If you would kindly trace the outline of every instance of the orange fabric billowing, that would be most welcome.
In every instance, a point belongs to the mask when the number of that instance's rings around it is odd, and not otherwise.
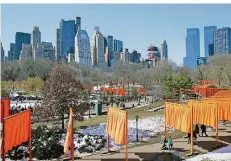
[[[231,120],[231,97],[230,99],[228,98],[214,97],[210,99],[203,99],[204,102],[213,102],[217,103],[218,113],[218,118],[221,120]]]
[[[73,132],[73,125],[72,127],[73,123],[73,113],[71,107],[70,109],[69,120],[67,129],[67,133],[64,145],[64,153],[67,153],[69,148],[70,147],[71,147],[73,140],[72,136]]]
[[[23,143],[24,142],[29,141],[29,140],[31,137],[31,112],[30,110],[26,110],[26,111],[13,115],[4,119],[4,145],[5,153],[6,153],[11,150],[12,150],[12,148],[17,146]]]
[[[106,131],[110,137],[112,137],[117,144],[127,144],[127,112],[114,107],[109,107],[108,109],[107,126]]]
[[[165,116],[166,114],[166,125],[169,126],[170,126],[176,129],[186,133],[191,133],[191,125],[192,127],[191,120],[191,107],[190,109],[187,105],[181,104],[172,103],[166,102],[165,105],[166,110]]]
[[[211,102],[192,101],[188,101],[188,104],[191,108],[193,105],[193,122],[199,123],[202,124],[209,126],[216,127],[217,123],[216,112],[217,108],[217,104],[215,102],[209,103]]]
[[[222,90],[218,92],[213,96],[218,97],[230,97],[231,99],[231,90]]]
[[[3,118],[9,116],[10,115],[9,111],[10,113],[10,99],[8,98],[3,98],[5,99],[1,99],[1,123],[3,120]]]

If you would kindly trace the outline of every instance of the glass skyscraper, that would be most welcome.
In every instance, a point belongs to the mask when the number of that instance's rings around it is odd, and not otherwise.
[[[214,32],[216,31],[217,27],[215,26],[207,26],[205,27],[204,28],[204,45],[205,57],[208,57],[209,55],[209,45],[213,43],[214,39]]]
[[[74,47],[75,37],[75,33],[76,29],[75,20],[65,21],[62,19],[60,25],[60,56],[62,59],[66,59],[67,55],[70,53],[74,53]]]
[[[192,69],[196,68],[197,64],[197,58],[201,57],[200,56],[200,36],[199,29],[197,28],[189,28],[191,29],[187,29],[186,44],[186,56],[183,61],[184,67],[187,67]]]
[[[222,27],[224,28],[217,29],[214,34],[214,55],[217,54],[227,54],[227,53],[231,54],[231,28],[227,27]]]
[[[122,52],[123,50],[123,42],[119,40],[114,39],[114,51],[118,52]]]
[[[30,44],[31,40],[31,34],[27,33],[17,32],[15,36],[15,50],[13,58],[15,61],[15,59],[19,60],[20,54],[20,52],[22,48],[22,44]]]

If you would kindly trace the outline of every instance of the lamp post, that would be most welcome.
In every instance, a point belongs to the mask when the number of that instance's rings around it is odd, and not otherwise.
[[[139,116],[137,114],[136,119],[136,141],[138,142],[139,141],[138,136],[138,122]]]

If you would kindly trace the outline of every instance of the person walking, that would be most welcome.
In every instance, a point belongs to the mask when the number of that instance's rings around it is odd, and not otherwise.
[[[199,127],[197,123],[195,126],[195,131],[197,136],[198,135],[200,137],[199,131]]]
[[[161,140],[161,144],[163,144],[161,148],[161,150],[166,150],[167,148],[166,144],[167,142],[166,137],[163,135],[162,134]]]
[[[201,130],[202,136],[202,138],[204,133],[207,138],[208,135],[206,133],[206,127],[203,123],[201,126]]]
[[[168,150],[172,150],[173,144],[173,140],[172,142],[171,136],[169,136],[168,143]]]

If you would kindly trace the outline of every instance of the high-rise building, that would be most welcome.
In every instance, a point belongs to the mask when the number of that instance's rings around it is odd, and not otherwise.
[[[8,55],[8,59],[9,61],[14,59],[13,58],[15,54],[14,55],[15,49],[15,44],[14,43],[10,43],[10,50]]]
[[[133,50],[130,56],[130,61],[132,62],[139,63],[140,62],[141,54],[139,53],[135,50]]]
[[[33,30],[31,34],[31,41],[32,49],[35,49],[36,48],[38,43],[41,43],[41,33],[38,26],[34,26]]]
[[[215,26],[207,26],[205,27],[204,28],[204,45],[205,57],[208,57],[209,55],[209,45],[213,43],[214,39],[214,32],[216,31],[217,27]]]
[[[161,54],[159,48],[154,45],[150,45],[147,50],[147,55],[148,59],[156,59],[160,60],[161,56]]]
[[[61,55],[60,50],[60,29],[56,29],[56,46],[55,55],[56,61],[58,61]]]
[[[209,44],[208,51],[208,56],[213,56],[214,54],[214,43],[210,43],[212,44]]]
[[[5,56],[4,50],[1,42],[0,41],[0,45],[1,51],[0,49],[1,53],[1,62],[4,62]]]
[[[123,42],[119,40],[114,39],[114,51],[118,52],[122,52],[123,50]]]
[[[111,65],[111,60],[114,59],[113,43],[113,36],[109,35],[106,37],[107,43],[107,48],[108,46],[107,53],[107,59],[109,60],[107,60],[109,68]]]
[[[99,32],[99,27],[95,27],[95,33],[93,35],[91,43],[91,53],[92,65],[95,67],[102,68],[100,69],[105,69],[105,65],[107,65],[105,61],[104,48],[104,38],[100,31]]]
[[[75,33],[76,35],[78,31],[81,30],[81,18],[80,17],[76,17],[76,29]]]
[[[60,23],[60,59],[65,60],[66,60],[69,53],[74,53],[74,42],[76,31],[76,27],[75,20],[64,21],[63,18]]]
[[[55,55],[52,43],[50,42],[42,42],[41,44],[42,52],[41,50],[42,56],[43,59],[54,60]]]
[[[91,57],[90,44],[90,40],[88,35],[86,31],[84,30],[78,30],[78,31],[75,38],[75,62],[80,63],[78,64],[84,65],[90,67],[91,67]]]
[[[161,59],[167,59],[168,57],[168,48],[166,40],[163,40],[161,44]]]
[[[27,59],[32,59],[32,45],[30,44],[22,44],[22,48],[20,53],[20,57],[19,60],[21,61]]]
[[[14,61],[15,59],[18,60],[19,60],[20,54],[22,48],[22,44],[30,44],[31,40],[31,34],[27,33],[17,32],[15,36],[15,48],[13,57]]]
[[[224,28],[217,29],[214,34],[214,52],[215,56],[217,54],[229,54],[227,53],[231,54],[231,28],[227,27],[222,27]]]
[[[131,57],[131,52],[130,54],[127,48],[125,48],[124,47],[123,52],[120,53],[120,58],[122,61],[129,62]]]
[[[186,57],[184,57],[183,61],[184,67],[187,67],[193,69],[197,67],[197,58],[201,57],[200,56],[200,36],[199,29],[197,28],[189,28],[191,29],[187,29],[186,44]]]

